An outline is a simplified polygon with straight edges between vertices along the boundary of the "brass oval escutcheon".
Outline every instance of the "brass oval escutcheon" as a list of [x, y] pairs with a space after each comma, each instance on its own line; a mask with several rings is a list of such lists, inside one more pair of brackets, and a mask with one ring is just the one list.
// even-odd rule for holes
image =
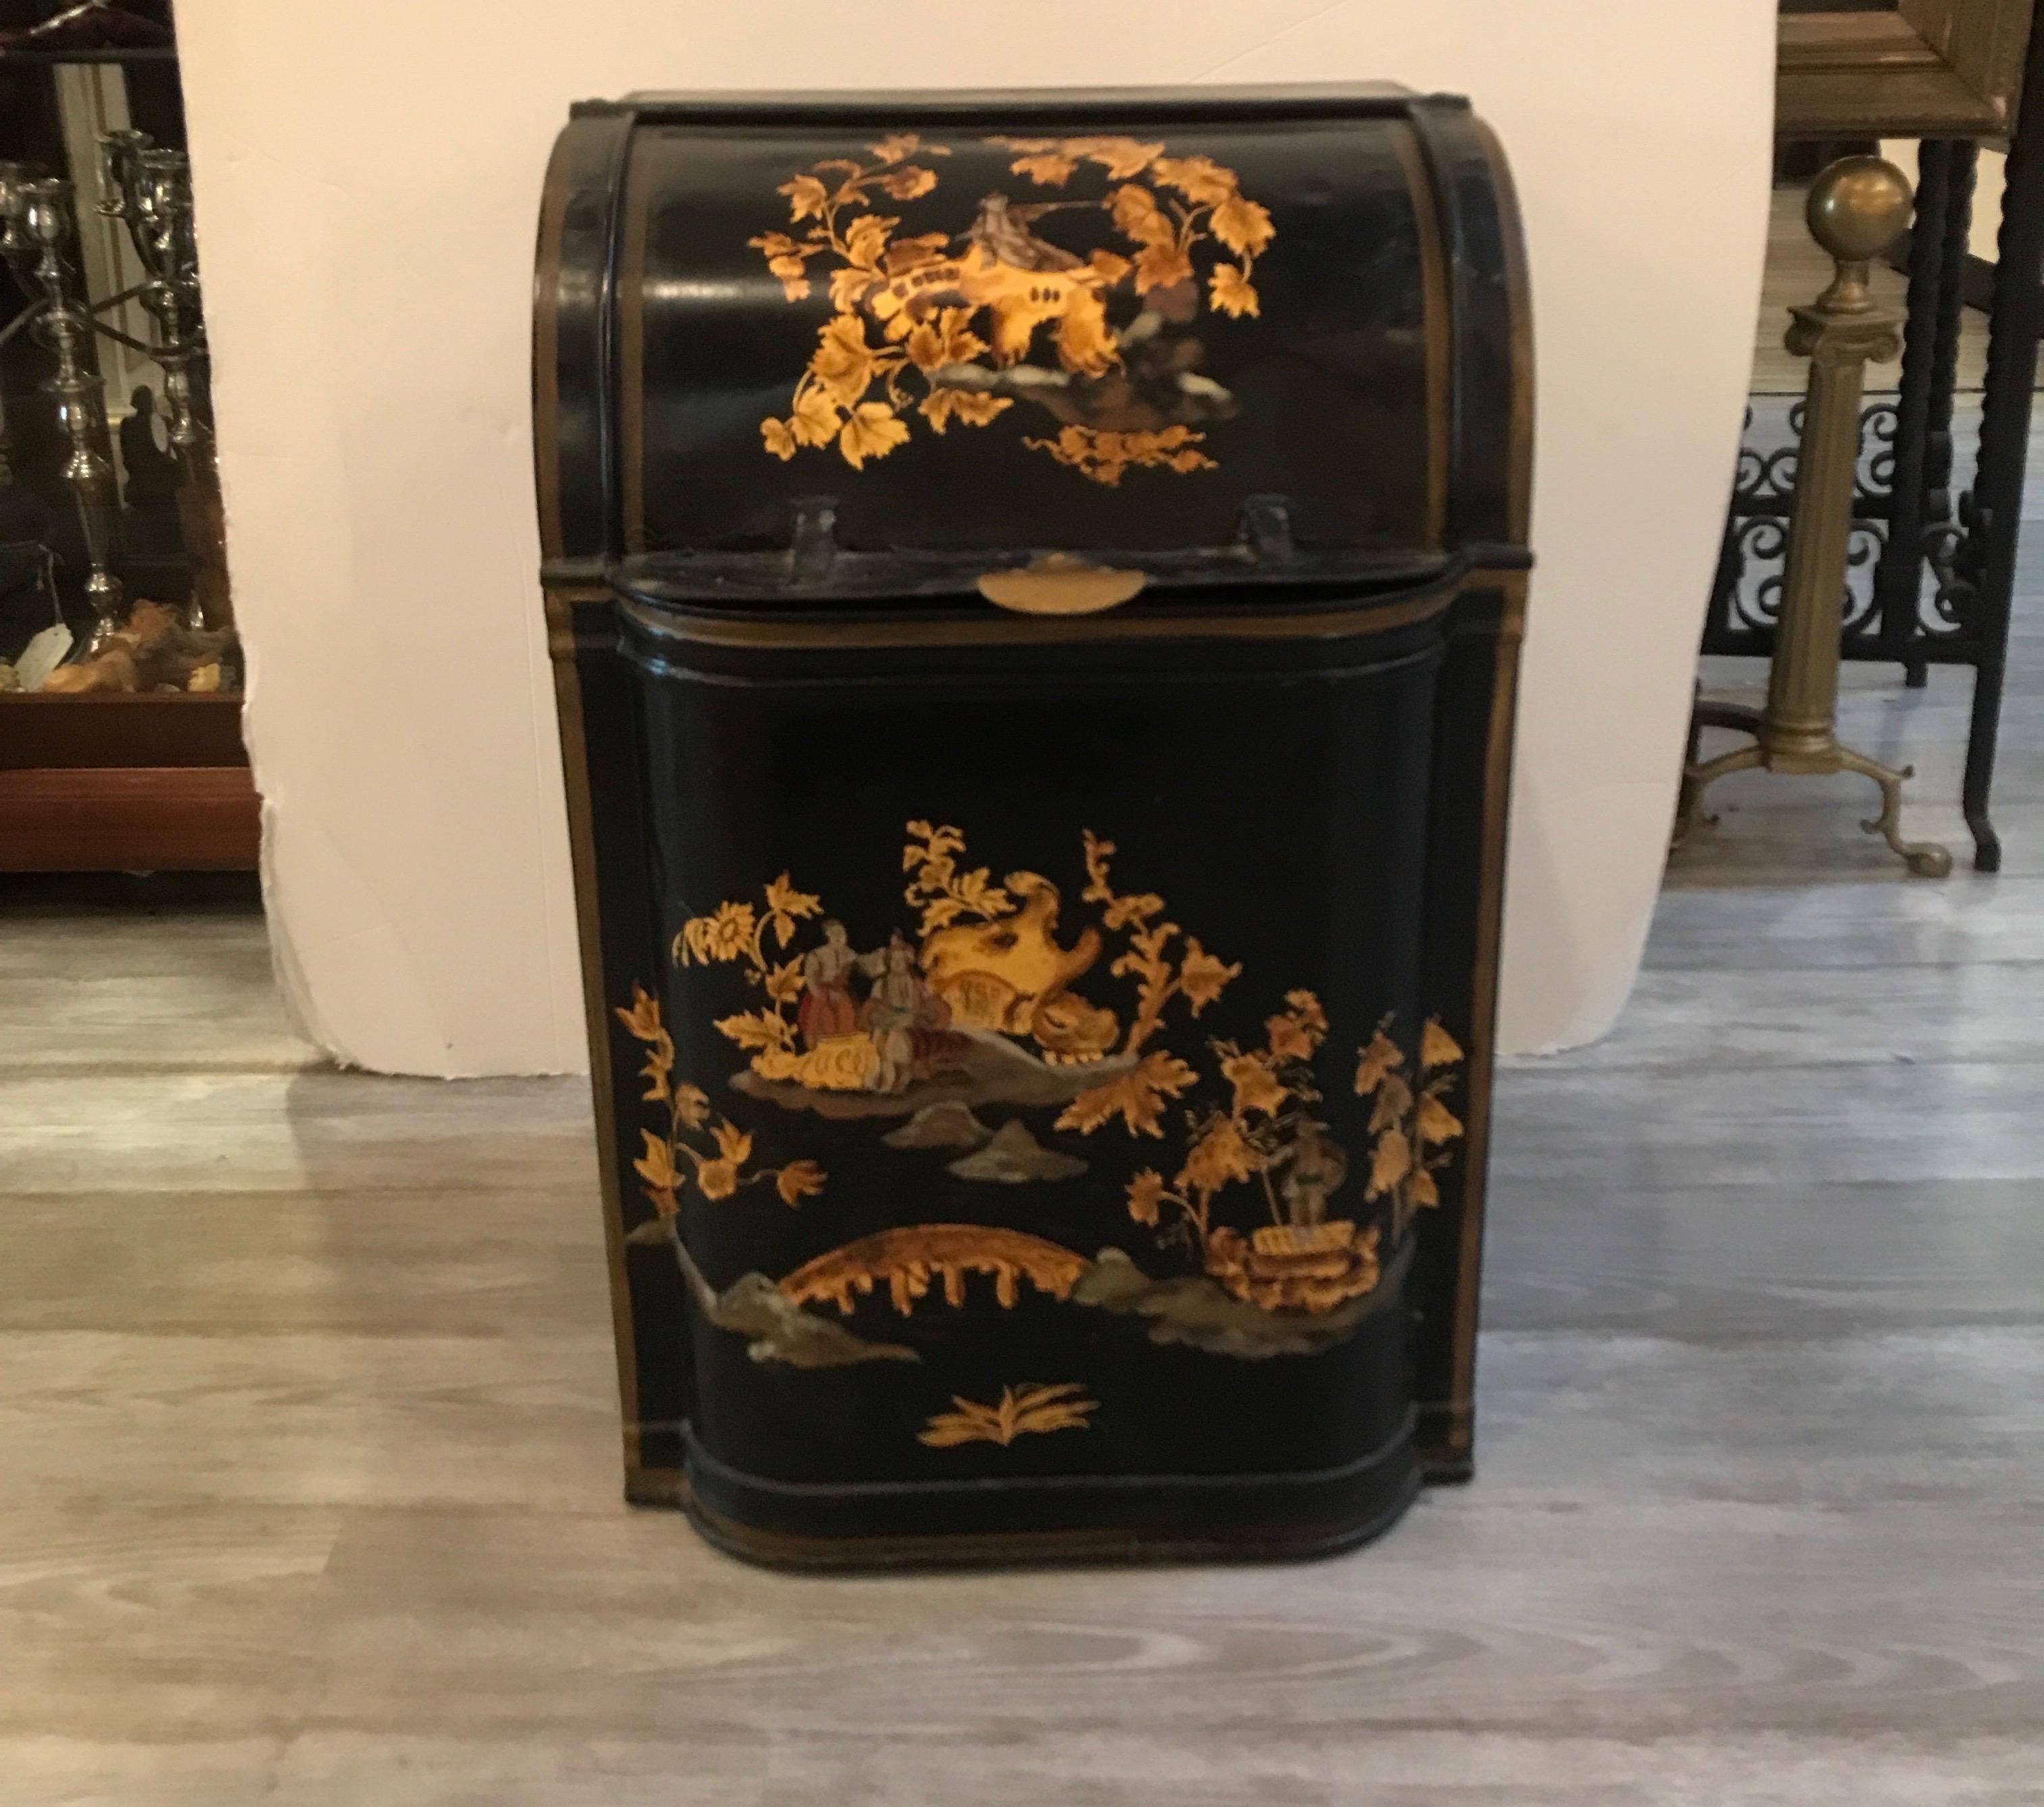
[[1147, 578], [1142, 572], [1098, 566], [1066, 554], [1055, 554], [1040, 558], [1026, 568], [987, 572], [978, 577], [977, 588], [987, 600], [1010, 612], [1041, 616], [1074, 616], [1103, 612], [1130, 600], [1143, 588]]

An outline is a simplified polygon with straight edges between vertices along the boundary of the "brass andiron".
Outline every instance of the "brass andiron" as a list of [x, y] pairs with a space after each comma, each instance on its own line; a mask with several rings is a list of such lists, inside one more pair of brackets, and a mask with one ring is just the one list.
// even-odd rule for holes
[[1813, 237], [1835, 263], [1835, 278], [1813, 303], [1792, 309], [1787, 349], [1811, 360], [1780, 612], [1764, 708], [1700, 701], [1696, 724], [1749, 732], [1752, 743], [1685, 767], [1674, 837], [1679, 846], [1696, 821], [1704, 789], [1725, 773], [1750, 769], [1822, 776], [1850, 771], [1872, 779], [1882, 792], [1882, 811], [1862, 827], [1881, 835], [1915, 875], [1942, 878], [1951, 870], [1951, 855], [1942, 845], [1905, 841], [1900, 833], [1901, 786], [1914, 767], [1895, 770], [1840, 744], [1835, 732], [1842, 629], [1865, 364], [1897, 358], [1901, 345], [1899, 320], [1875, 303], [1868, 288], [1870, 260], [1892, 245], [1910, 221], [1913, 198], [1907, 178], [1889, 163], [1864, 155], [1835, 161], [1819, 175], [1809, 194], [1806, 219]]

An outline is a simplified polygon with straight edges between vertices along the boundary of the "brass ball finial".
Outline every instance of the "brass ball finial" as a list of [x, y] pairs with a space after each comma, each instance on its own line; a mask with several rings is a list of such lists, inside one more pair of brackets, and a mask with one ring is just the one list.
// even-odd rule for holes
[[1805, 213], [1808, 228], [1817, 243], [1832, 259], [1844, 263], [1865, 263], [1891, 247], [1911, 222], [1914, 198], [1911, 184], [1900, 170], [1885, 160], [1872, 155], [1855, 155], [1837, 160], [1822, 171], [1810, 189]]

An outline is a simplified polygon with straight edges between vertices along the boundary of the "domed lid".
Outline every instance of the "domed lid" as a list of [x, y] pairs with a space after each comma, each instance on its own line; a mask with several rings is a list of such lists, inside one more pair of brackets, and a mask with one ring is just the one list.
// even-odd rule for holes
[[[1376, 89], [1332, 95], [1300, 93], [717, 102], [640, 98], [620, 104], [634, 123], [618, 157], [613, 290], [617, 550], [655, 591], [708, 597], [948, 592], [988, 570], [1055, 558], [1143, 572], [1152, 583], [1405, 577], [1445, 563], [1469, 535], [1454, 501], [1459, 383], [1453, 178], [1427, 124], [1444, 104]], [[1491, 342], [1472, 352], [1507, 369], [1512, 351]]]

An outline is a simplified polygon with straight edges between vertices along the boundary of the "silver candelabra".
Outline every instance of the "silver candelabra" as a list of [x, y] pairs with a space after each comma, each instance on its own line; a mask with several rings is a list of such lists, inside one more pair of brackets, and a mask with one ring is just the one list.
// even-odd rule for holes
[[65, 251], [77, 239], [71, 183], [11, 164], [0, 167], [0, 252], [32, 298], [27, 320], [36, 338], [53, 352], [57, 369], [43, 387], [52, 396], [67, 452], [62, 471], [77, 503], [88, 567], [84, 593], [95, 619], [90, 646], [98, 647], [119, 624], [123, 586], [113, 568], [119, 511], [119, 494], [97, 359], [90, 347], [97, 322], [85, 301]]
[[[58, 368], [44, 388], [53, 397], [67, 451], [63, 473], [78, 504], [89, 570], [84, 591], [94, 616], [92, 647], [101, 646], [121, 620], [122, 585], [115, 573], [120, 496], [93, 336], [100, 333], [146, 354], [162, 369], [166, 430], [177, 466], [179, 524], [194, 568], [188, 626], [224, 627], [230, 619], [221, 507], [213, 441], [204, 399], [207, 356], [188, 161], [182, 154], [160, 148], [140, 131], [120, 130], [100, 140], [100, 214], [125, 224], [145, 274], [141, 284], [94, 305], [86, 300], [68, 251], [79, 235], [72, 185], [21, 164], [0, 163], [0, 252], [30, 296], [30, 307], [21, 320], [54, 354]], [[151, 343], [140, 343], [98, 317], [130, 298], [140, 300], [152, 323]], [[4, 422], [0, 422], [0, 470], [6, 458]]]
[[144, 133], [130, 129], [106, 133], [101, 140], [101, 214], [125, 224], [146, 274], [139, 297], [153, 324], [153, 343], [146, 349], [163, 372], [166, 430], [180, 474], [179, 501], [186, 543], [195, 566], [190, 624], [197, 628], [225, 626], [229, 611], [224, 549], [224, 526], [213, 435], [200, 398], [207, 347], [202, 309], [189, 162], [183, 154], [159, 148]]
[[154, 322], [156, 335], [151, 354], [163, 370], [167, 428], [170, 443], [191, 478], [210, 475], [211, 435], [195, 403], [194, 372], [206, 355], [188, 162], [182, 154], [159, 149], [140, 131], [121, 129], [101, 139], [102, 214], [125, 223], [148, 276], [139, 297]]

